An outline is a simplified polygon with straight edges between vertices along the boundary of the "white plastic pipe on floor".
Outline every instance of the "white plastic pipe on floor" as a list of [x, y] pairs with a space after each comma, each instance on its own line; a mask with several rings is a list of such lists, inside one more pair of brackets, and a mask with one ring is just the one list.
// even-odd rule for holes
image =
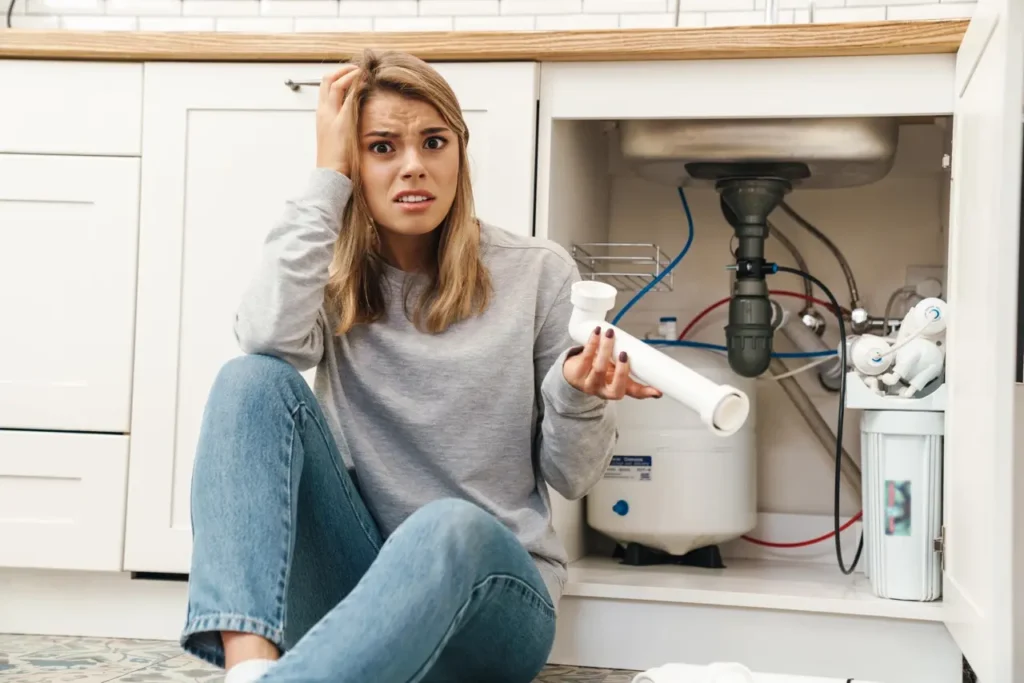
[[859, 679], [845, 678], [819, 677], [751, 672], [747, 667], [737, 663], [716, 663], [707, 665], [669, 664], [638, 674], [631, 683], [879, 683]]

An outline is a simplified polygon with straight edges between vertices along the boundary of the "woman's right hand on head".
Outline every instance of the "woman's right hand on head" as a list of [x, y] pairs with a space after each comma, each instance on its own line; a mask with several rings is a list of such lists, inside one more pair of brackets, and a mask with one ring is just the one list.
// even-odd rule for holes
[[353, 65], [347, 65], [322, 79], [320, 87], [316, 118], [317, 157], [316, 164], [318, 168], [332, 169], [346, 176], [351, 174], [351, 162], [349, 158], [349, 139], [350, 117], [354, 116], [354, 103], [347, 99], [346, 95], [359, 76], [359, 68]]

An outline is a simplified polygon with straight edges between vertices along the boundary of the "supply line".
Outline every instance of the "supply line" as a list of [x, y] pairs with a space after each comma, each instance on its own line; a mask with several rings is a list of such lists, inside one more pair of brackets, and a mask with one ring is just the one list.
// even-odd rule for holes
[[[727, 352], [727, 347], [723, 345], [710, 343], [685, 340], [678, 340], [646, 339], [645, 343], [657, 346], [672, 346], [696, 348], [722, 352]], [[802, 352], [775, 352], [771, 355], [776, 358], [812, 358], [833, 357], [837, 355], [837, 352], [833, 350], [820, 350], [822, 351]]]
[[[756, 545], [772, 548], [789, 549], [805, 547], [811, 546], [828, 540], [832, 538], [836, 535], [836, 531], [834, 530], [817, 537], [803, 541], [791, 542], [774, 542], [762, 540], [744, 534], [741, 538], [746, 541]], [[862, 518], [863, 512], [858, 512], [838, 529], [840, 533], [846, 530]]]
[[692, 214], [684, 192], [680, 185], [677, 191], [687, 218], [688, 232], [688, 238], [683, 248], [664, 270], [655, 277], [636, 294], [632, 299], [628, 301], [614, 317], [611, 325], [617, 325], [624, 315], [641, 299], [652, 289], [670, 272], [677, 266], [689, 250], [694, 239], [695, 232]]

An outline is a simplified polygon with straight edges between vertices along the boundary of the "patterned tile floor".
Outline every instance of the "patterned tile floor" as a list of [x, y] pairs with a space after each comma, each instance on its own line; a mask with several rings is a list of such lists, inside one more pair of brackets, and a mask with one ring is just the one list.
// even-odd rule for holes
[[[105, 683], [115, 681], [119, 683], [222, 683], [223, 672], [186, 654], [174, 642], [136, 640], [14, 635], [0, 634], [0, 679], [5, 683]], [[635, 674], [629, 672], [561, 667], [548, 667], [535, 683], [630, 683]]]

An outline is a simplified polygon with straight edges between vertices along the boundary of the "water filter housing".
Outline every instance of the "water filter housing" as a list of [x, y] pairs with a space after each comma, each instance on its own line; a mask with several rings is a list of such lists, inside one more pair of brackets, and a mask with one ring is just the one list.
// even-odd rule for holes
[[847, 376], [848, 388], [847, 407], [864, 411], [861, 417], [862, 499], [866, 571], [875, 596], [889, 599], [933, 602], [941, 597], [942, 584], [941, 557], [934, 544], [942, 529], [942, 479], [944, 418], [946, 386], [942, 385], [929, 395], [916, 398], [878, 395], [869, 390], [855, 371]]
[[675, 555], [683, 555], [691, 550], [732, 540], [752, 530], [757, 524], [756, 411], [755, 380], [741, 377], [731, 370], [726, 357], [702, 349], [667, 347], [664, 353], [716, 384], [731, 385], [750, 397], [751, 409], [743, 426], [727, 437], [708, 430], [700, 415], [672, 400], [639, 400], [626, 397], [617, 404], [619, 435], [612, 459], [602, 478], [589, 494], [586, 507], [588, 525], [621, 544], [636, 543]]

